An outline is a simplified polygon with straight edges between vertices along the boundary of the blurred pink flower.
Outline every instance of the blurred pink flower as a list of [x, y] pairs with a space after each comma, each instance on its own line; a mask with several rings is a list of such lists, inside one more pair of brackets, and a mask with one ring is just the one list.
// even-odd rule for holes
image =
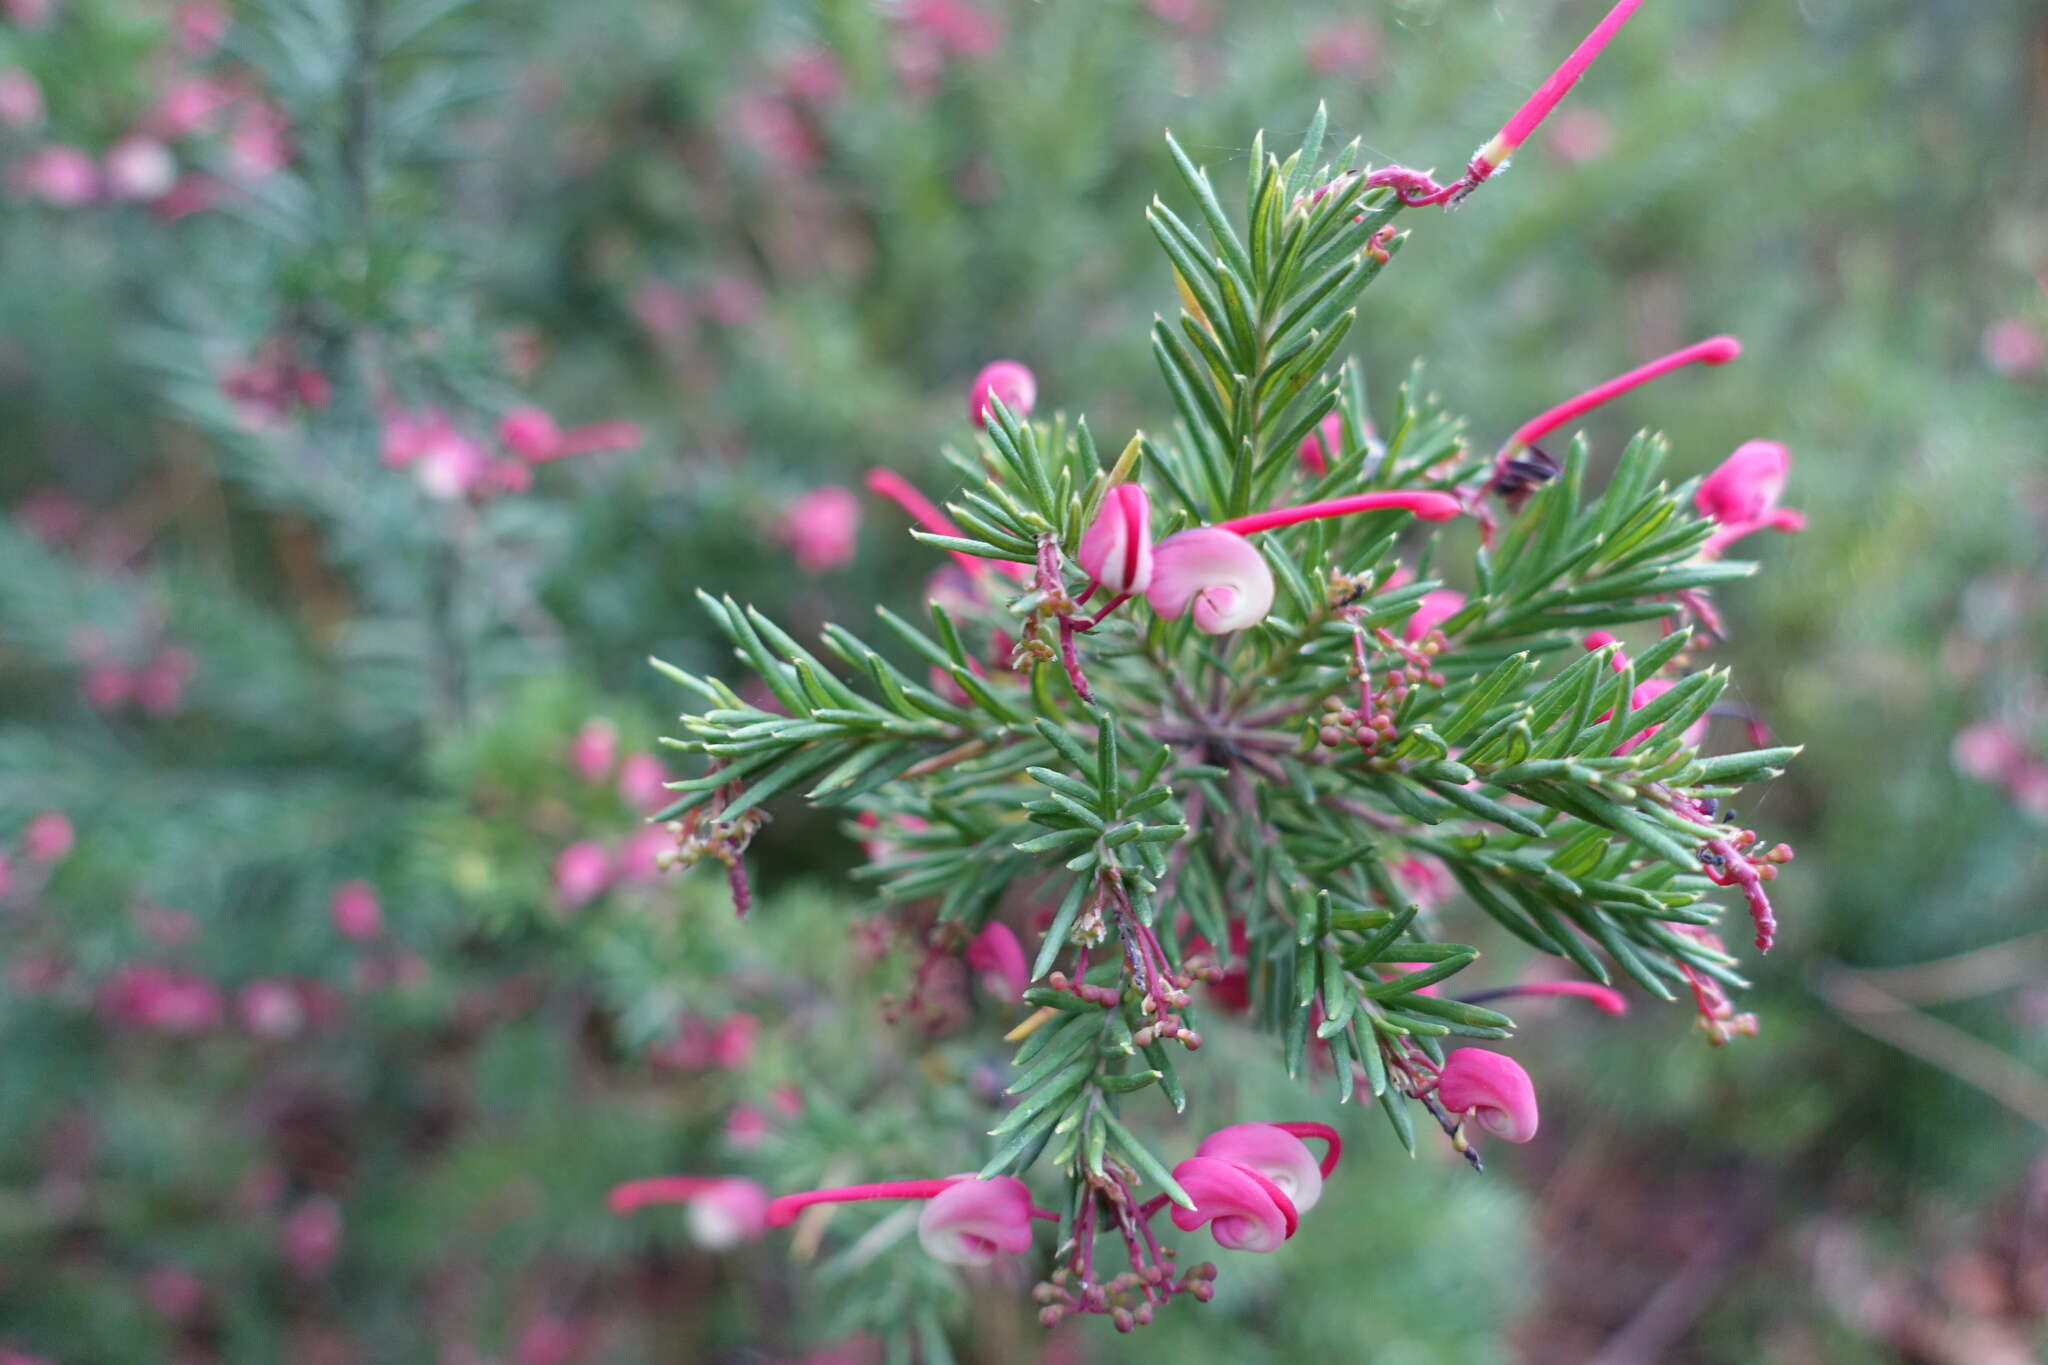
[[838, 59], [830, 49], [822, 46], [809, 46], [791, 54], [781, 65], [780, 74], [782, 83], [793, 97], [814, 105], [828, 105], [836, 102], [843, 91], [844, 75]]
[[1447, 903], [1456, 892], [1457, 884], [1445, 864], [1429, 854], [1412, 854], [1397, 862], [1392, 870], [1397, 883], [1415, 903], [1425, 910], [1437, 908]]
[[1191, 36], [1199, 35], [1206, 30], [1213, 21], [1213, 16], [1205, 0], [1146, 0], [1147, 8], [1157, 17]]
[[191, 60], [211, 56], [220, 46], [232, 21], [232, 15], [226, 5], [208, 0], [188, 0], [177, 7], [172, 16], [172, 30], [180, 53]]
[[45, 27], [54, 17], [57, 10], [57, 0], [0, 0], [0, 12], [11, 22], [21, 27], [31, 29]]
[[730, 124], [773, 168], [798, 178], [814, 171], [823, 160], [825, 147], [810, 123], [786, 98], [768, 89], [750, 89], [734, 100], [729, 116]]
[[1032, 1244], [1032, 1205], [1028, 1188], [1015, 1177], [1002, 1176], [991, 1179], [963, 1178], [930, 1198], [919, 1215], [918, 1228], [919, 1242], [933, 1258], [951, 1264], [978, 1266], [989, 1264], [1000, 1254], [1014, 1254], [1029, 1250]]
[[13, 870], [13, 864], [4, 851], [0, 851], [0, 900], [4, 900], [12, 888]]
[[154, 964], [138, 964], [118, 970], [101, 985], [98, 996], [99, 1010], [114, 1024], [175, 1036], [183, 1036], [209, 1029], [221, 1022], [225, 1007], [219, 990], [213, 983], [195, 975]]
[[114, 199], [144, 201], [156, 199], [171, 189], [178, 177], [177, 162], [163, 142], [147, 136], [133, 135], [114, 145], [103, 158], [101, 174], [106, 193]]
[[213, 128], [218, 122], [218, 115], [241, 98], [241, 92], [228, 83], [203, 76], [176, 79], [166, 86], [142, 121], [141, 130], [163, 140], [174, 140]]
[[505, 415], [499, 426], [499, 440], [506, 449], [529, 464], [539, 464], [574, 455], [632, 449], [643, 441], [643, 432], [636, 423], [621, 421], [602, 422], [569, 429], [562, 429], [551, 415], [539, 407], [527, 405], [515, 409]]
[[1302, 440], [1298, 449], [1298, 459], [1303, 468], [1313, 476], [1322, 477], [1343, 448], [1343, 428], [1341, 415], [1333, 411], [1325, 416], [1314, 431]]
[[2027, 748], [2009, 726], [1996, 721], [1974, 723], [1958, 732], [1951, 745], [1951, 760], [1957, 771], [1963, 775], [1985, 782], [2001, 782], [2027, 760]]
[[1594, 109], [1579, 106], [1567, 108], [1551, 119], [1546, 144], [1551, 154], [1563, 165], [1577, 165], [1596, 159], [1605, 153], [1612, 141], [1612, 125], [1605, 115]]
[[990, 56], [1002, 45], [1003, 28], [996, 18], [965, 0], [907, 0], [899, 12], [903, 24], [932, 37], [946, 54], [958, 57], [977, 58]]
[[604, 892], [612, 882], [613, 868], [611, 855], [602, 845], [593, 841], [583, 841], [565, 848], [555, 862], [553, 876], [555, 894], [562, 903], [572, 909], [583, 906]]
[[2019, 377], [2039, 372], [2048, 360], [2048, 342], [2037, 325], [2018, 317], [2008, 317], [1992, 321], [1984, 330], [1980, 345], [1985, 362], [1996, 372], [2007, 377]]
[[47, 865], [54, 864], [68, 855], [75, 845], [75, 830], [69, 817], [59, 810], [43, 811], [30, 819], [22, 834], [23, 851], [31, 861]]
[[342, 936], [354, 942], [366, 942], [375, 938], [382, 932], [383, 924], [381, 906], [374, 889], [364, 880], [352, 880], [337, 885], [331, 893], [329, 905], [331, 921]]
[[1757, 440], [1744, 443], [1702, 481], [1694, 496], [1698, 512], [1718, 523], [1720, 528], [1707, 540], [1700, 553], [1706, 558], [1717, 558], [1730, 543], [1765, 527], [1793, 533], [1804, 528], [1805, 518], [1799, 511], [1779, 506], [1789, 471], [1790, 454], [1781, 443]]
[[77, 148], [61, 144], [45, 144], [17, 160], [8, 170], [8, 183], [17, 196], [40, 199], [56, 207], [75, 208], [93, 202], [99, 191], [99, 170], [92, 157]]
[[1463, 609], [1466, 603], [1465, 594], [1451, 589], [1436, 589], [1425, 593], [1404, 627], [1403, 637], [1410, 642], [1420, 641], [1431, 631]]
[[676, 839], [664, 826], [648, 825], [634, 831], [621, 845], [618, 858], [618, 874], [621, 882], [628, 885], [643, 885], [680, 870], [679, 863], [663, 868], [660, 855], [676, 846]]
[[282, 1040], [298, 1034], [307, 1024], [306, 1010], [299, 992], [291, 983], [274, 979], [264, 979], [247, 983], [236, 994], [236, 1014], [244, 1030], [256, 1038], [268, 1041]]
[[709, 1042], [709, 1062], [714, 1068], [734, 1072], [745, 1070], [752, 1062], [760, 1026], [757, 1017], [742, 1011], [726, 1014], [714, 1027]]
[[230, 163], [236, 174], [247, 180], [263, 179], [284, 169], [290, 162], [293, 153], [286, 116], [278, 107], [258, 97], [248, 95], [238, 106], [226, 139]]
[[999, 360], [987, 365], [976, 375], [970, 387], [969, 402], [970, 418], [977, 427], [984, 426], [992, 397], [1000, 399], [1007, 410], [1020, 421], [1029, 416], [1035, 405], [1037, 387], [1034, 373], [1020, 362]]
[[181, 1266], [157, 1266], [145, 1273], [142, 1282], [142, 1296], [152, 1309], [173, 1324], [183, 1324], [196, 1318], [204, 1305], [206, 1293], [205, 1284], [194, 1274]]
[[604, 781], [616, 760], [618, 745], [618, 731], [614, 723], [605, 718], [590, 718], [584, 723], [572, 741], [569, 750], [570, 765], [585, 782], [595, 784]]
[[758, 318], [766, 302], [759, 285], [747, 275], [729, 271], [714, 275], [704, 282], [698, 290], [697, 303], [705, 316], [722, 326], [741, 327], [749, 325]]
[[629, 303], [630, 310], [637, 321], [650, 332], [659, 337], [671, 340], [679, 338], [687, 331], [690, 320], [690, 305], [683, 292], [668, 281], [650, 279], [643, 281], [634, 288]]
[[647, 752], [637, 752], [627, 757], [619, 768], [618, 789], [621, 799], [637, 810], [647, 813], [658, 810], [670, 803], [674, 795], [664, 786], [669, 777], [659, 758]]
[[288, 1265], [303, 1279], [316, 1279], [325, 1275], [339, 1254], [343, 1235], [343, 1218], [340, 1208], [331, 1198], [315, 1195], [302, 1200], [286, 1215], [281, 1232], [281, 1251]]
[[1380, 64], [1380, 39], [1378, 31], [1364, 20], [1340, 20], [1321, 27], [1310, 36], [1304, 50], [1304, 58], [1309, 69], [1319, 75], [1328, 76], [1369, 74]]
[[200, 928], [199, 920], [188, 911], [147, 901], [138, 904], [132, 912], [135, 924], [141, 933], [163, 947], [176, 948], [187, 946], [198, 939]]
[[59, 488], [46, 486], [30, 490], [13, 507], [14, 520], [29, 534], [53, 547], [66, 543], [78, 535], [88, 521], [89, 511], [84, 503]]
[[165, 715], [175, 713], [182, 705], [184, 690], [197, 675], [198, 666], [196, 656], [189, 650], [179, 646], [162, 646], [133, 677], [134, 698], [143, 710], [152, 715]]
[[1171, 534], [1154, 547], [1152, 579], [1146, 590], [1146, 601], [1159, 616], [1177, 620], [1192, 608], [1196, 629], [1208, 634], [1225, 634], [1255, 625], [1264, 619], [1272, 605], [1275, 589], [1271, 570], [1258, 550], [1244, 537], [1218, 526], [1201, 526]]
[[728, 1116], [723, 1129], [724, 1140], [735, 1149], [743, 1151], [756, 1147], [768, 1136], [772, 1126], [768, 1115], [758, 1107], [747, 1103], [735, 1107]]
[[993, 998], [1006, 1003], [1015, 1002], [1029, 985], [1030, 975], [1023, 948], [1014, 931], [1000, 921], [991, 921], [970, 942], [965, 953], [966, 964], [976, 972], [983, 987]]
[[31, 128], [40, 124], [45, 116], [45, 103], [41, 87], [31, 73], [19, 68], [0, 69], [0, 125], [19, 130]]
[[1097, 515], [1084, 533], [1076, 557], [1089, 576], [1117, 597], [1145, 592], [1151, 583], [1154, 567], [1149, 498], [1142, 486], [1131, 482], [1109, 488]]
[[82, 693], [88, 705], [101, 711], [115, 711], [125, 705], [132, 695], [133, 683], [132, 675], [127, 669], [112, 663], [98, 663], [87, 669], [81, 684]]
[[806, 573], [817, 574], [842, 567], [854, 557], [860, 520], [859, 500], [851, 490], [837, 485], [826, 485], [799, 496], [786, 507], [776, 525], [776, 538], [789, 548], [798, 568]]

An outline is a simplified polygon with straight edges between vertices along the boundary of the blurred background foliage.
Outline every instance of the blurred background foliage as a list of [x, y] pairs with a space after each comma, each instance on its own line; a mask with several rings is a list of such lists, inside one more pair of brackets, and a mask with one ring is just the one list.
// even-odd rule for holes
[[[938, 1033], [880, 1010], [922, 975], [919, 950], [873, 924], [841, 832], [792, 808], [755, 845], [763, 903], [742, 929], [713, 876], [663, 879], [635, 852], [630, 756], [648, 754], [674, 697], [643, 659], [720, 668], [695, 591], [731, 592], [805, 625], [917, 600], [932, 559], [871, 499], [850, 565], [797, 573], [778, 525], [790, 498], [886, 464], [943, 494], [939, 444], [963, 439], [968, 378], [999, 355], [1037, 370], [1041, 409], [1086, 410], [1101, 433], [1163, 420], [1143, 327], [1173, 296], [1141, 211], [1172, 184], [1161, 127], [1227, 177], [1260, 126], [1287, 143], [1321, 101], [1382, 160], [1456, 166], [1593, 19], [1585, 0], [1228, 5], [1219, 0], [585, 0], [240, 0], [231, 12], [139, 0], [8, 0], [0, 30], [0, 431], [0, 833], [8, 856], [0, 913], [0, 1360], [665, 1361], [881, 1358], [889, 1312], [939, 1299], [874, 1269], [805, 1276], [771, 1243], [719, 1258], [602, 1210], [610, 1183], [660, 1169], [830, 1173], [847, 1152], [904, 1149], [974, 1165], [972, 1096], [1002, 1075], [994, 1027]], [[1589, 423], [1600, 459], [1654, 423], [1693, 474], [1752, 436], [1787, 442], [1807, 532], [1763, 546], [1764, 574], [1722, 597], [1743, 703], [1808, 752], [1756, 813], [1800, 852], [1782, 887], [1782, 943], [1757, 969], [1762, 1037], [1709, 1051], [1676, 1011], [1537, 1018], [1520, 1045], [1548, 1109], [1543, 1137], [1476, 1179], [1433, 1152], [1412, 1165], [1361, 1124], [1366, 1158], [1284, 1255], [1229, 1265], [1214, 1305], [1165, 1314], [1150, 1346], [1189, 1360], [2026, 1361], [2041, 1352], [2048, 1301], [2048, 985], [2043, 540], [2048, 526], [2048, 18], [2025, 0], [1732, 0], [1646, 8], [1509, 172], [1455, 215], [1427, 217], [1369, 302], [1356, 348], [1382, 406], [1415, 358], [1483, 444], [1557, 397], [1705, 333], [1740, 334], [1745, 361], [1633, 396]], [[394, 411], [440, 411], [478, 447], [524, 402], [572, 423], [635, 420], [639, 448], [539, 465], [529, 491], [439, 499], [390, 461]], [[963, 1361], [1122, 1359], [1120, 1339], [1029, 1326], [1016, 1294], [980, 1289], [960, 1300], [952, 1337]], [[1209, 1074], [1263, 1076], [1254, 1041], [1223, 1036]], [[186, 125], [167, 102], [194, 78], [232, 94]], [[1328, 1106], [1247, 1078], [1241, 1112]], [[382, 927], [333, 897], [354, 880], [373, 890]]]

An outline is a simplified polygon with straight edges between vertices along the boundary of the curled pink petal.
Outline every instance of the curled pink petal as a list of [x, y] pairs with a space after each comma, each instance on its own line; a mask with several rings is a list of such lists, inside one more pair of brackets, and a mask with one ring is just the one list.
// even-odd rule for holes
[[989, 1264], [999, 1254], [1013, 1254], [1028, 1250], [1032, 1242], [1032, 1206], [1028, 1188], [1015, 1177], [1004, 1176], [987, 1180], [961, 1179], [929, 1199], [918, 1220], [918, 1236], [926, 1251], [940, 1261], [975, 1266]]
[[1247, 1168], [1265, 1177], [1289, 1199], [1298, 1213], [1305, 1213], [1320, 1200], [1324, 1172], [1301, 1138], [1272, 1123], [1251, 1122], [1228, 1126], [1207, 1136], [1196, 1149], [1196, 1157], [1228, 1161]]
[[1758, 522], [1779, 505], [1789, 469], [1790, 457], [1786, 447], [1776, 442], [1756, 440], [1744, 443], [1703, 480], [1695, 494], [1695, 506], [1704, 515], [1724, 525]]
[[1095, 520], [1084, 534], [1076, 556], [1083, 568], [1100, 584], [1116, 595], [1145, 593], [1154, 573], [1154, 552], [1150, 529], [1148, 494], [1139, 484], [1125, 483], [1110, 489]]
[[1479, 1048], [1469, 1047], [1452, 1050], [1437, 1080], [1437, 1095], [1447, 1110], [1455, 1114], [1472, 1116], [1484, 1129], [1510, 1142], [1521, 1143], [1531, 1140], [1538, 1130], [1539, 1113], [1533, 1084], [1524, 1069], [1507, 1056]]
[[1193, 1231], [1208, 1223], [1218, 1244], [1228, 1249], [1270, 1253], [1293, 1235], [1298, 1226], [1298, 1211], [1289, 1198], [1271, 1179], [1253, 1169], [1233, 1161], [1198, 1155], [1180, 1162], [1171, 1173], [1196, 1205], [1192, 1211], [1176, 1204], [1169, 1207], [1172, 1220], [1181, 1231]]
[[1261, 553], [1242, 536], [1220, 527], [1197, 527], [1173, 534], [1154, 546], [1152, 578], [1145, 594], [1155, 613], [1175, 620], [1193, 608], [1196, 627], [1207, 634], [1224, 634], [1259, 623], [1271, 609], [1275, 591], [1273, 576]]

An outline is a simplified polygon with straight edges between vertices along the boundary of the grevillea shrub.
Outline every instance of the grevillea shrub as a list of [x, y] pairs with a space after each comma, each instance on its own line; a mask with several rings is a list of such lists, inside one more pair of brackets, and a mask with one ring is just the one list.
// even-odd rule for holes
[[[1733, 813], [1744, 785], [1772, 778], [1795, 749], [1727, 748], [1759, 727], [1712, 725], [1729, 675], [1704, 660], [1724, 629], [1709, 594], [1755, 567], [1724, 556], [1738, 535], [1801, 524], [1780, 502], [1784, 450], [1752, 442], [1702, 484], [1662, 481], [1663, 440], [1639, 435], [1599, 479], [1583, 439], [1545, 448], [1581, 414], [1662, 374], [1739, 357], [1732, 337], [1704, 340], [1559, 403], [1490, 448], [1414, 381], [1374, 402], [1359, 369], [1338, 359], [1362, 293], [1402, 252], [1406, 209], [1455, 206], [1493, 178], [1636, 8], [1624, 0], [1453, 181], [1361, 162], [1358, 142], [1323, 161], [1323, 118], [1284, 159], [1255, 139], [1239, 208], [1173, 143], [1185, 205], [1149, 207], [1182, 307], [1150, 335], [1174, 420], [1106, 446], [1013, 361], [984, 373], [969, 399], [971, 443], [945, 453], [964, 487], [941, 509], [917, 493], [915, 471], [877, 470], [868, 485], [910, 511], [918, 540], [947, 555], [924, 612], [879, 604], [873, 626], [828, 625], [816, 650], [732, 598], [704, 600], [752, 679], [738, 685], [660, 665], [697, 703], [670, 744], [697, 763], [663, 811], [674, 862], [722, 864], [741, 915], [752, 905], [747, 848], [780, 796], [840, 811], [871, 857], [859, 877], [927, 947], [920, 987], [951, 971], [1014, 1003], [1005, 1038], [1018, 1046], [1007, 1085], [931, 1119], [915, 1152], [844, 1151], [833, 1165], [760, 1170], [779, 1197], [733, 1172], [647, 1177], [623, 1185], [615, 1207], [692, 1202], [720, 1246], [796, 1225], [807, 1246], [844, 1235], [863, 1265], [915, 1230], [926, 1253], [971, 1268], [1026, 1254], [1050, 1271], [1033, 1291], [1044, 1321], [1101, 1313], [1127, 1331], [1182, 1294], [1206, 1300], [1220, 1271], [1189, 1249], [1204, 1234], [1230, 1251], [1279, 1251], [1338, 1170], [1343, 1140], [1324, 1124], [1221, 1112], [1231, 1087], [1201, 1057], [1203, 1016], [1236, 1012], [1273, 1037], [1269, 1064], [1377, 1109], [1410, 1149], [1431, 1129], [1480, 1167], [1478, 1141], [1526, 1142], [1538, 1132], [1536, 1084], [1498, 1045], [1516, 1026], [1497, 1006], [1521, 994], [1582, 995], [1611, 1013], [1633, 997], [1688, 1001], [1714, 1044], [1757, 1027], [1730, 998], [1745, 983], [1719, 932], [1722, 887], [1762, 952], [1776, 928], [1766, 888], [1791, 851], [1767, 845]], [[1525, 981], [1480, 955], [1478, 940], [1557, 959], [1577, 980]], [[1221, 1128], [1176, 1160], [1154, 1122], [1183, 1110]], [[905, 1202], [922, 1211], [826, 1227], [827, 1205]], [[895, 1167], [943, 1151], [939, 1170]]]

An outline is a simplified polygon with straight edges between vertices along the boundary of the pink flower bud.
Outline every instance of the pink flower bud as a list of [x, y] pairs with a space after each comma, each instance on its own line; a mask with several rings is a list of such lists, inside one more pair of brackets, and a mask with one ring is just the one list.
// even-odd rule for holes
[[571, 909], [583, 906], [604, 892], [611, 885], [613, 870], [611, 855], [602, 845], [593, 841], [583, 841], [565, 848], [555, 862], [553, 876], [555, 894], [560, 901]]
[[1409, 641], [1419, 641], [1433, 629], [1462, 610], [1466, 602], [1465, 595], [1455, 590], [1437, 589], [1425, 593], [1404, 628], [1404, 638]]
[[1539, 1117], [1535, 1091], [1527, 1072], [1509, 1057], [1480, 1048], [1466, 1047], [1451, 1051], [1437, 1080], [1437, 1095], [1447, 1110], [1456, 1115], [1471, 1115], [1484, 1129], [1510, 1142], [1525, 1143], [1536, 1135]]
[[1272, 606], [1276, 586], [1270, 569], [1257, 549], [1242, 536], [1219, 527], [1196, 527], [1173, 534], [1154, 546], [1151, 580], [1145, 592], [1148, 603], [1160, 616], [1176, 620], [1193, 607], [1195, 627], [1207, 634], [1224, 634], [1262, 622]]
[[103, 711], [116, 711], [129, 700], [133, 692], [134, 676], [125, 668], [113, 663], [100, 663], [89, 668], [84, 677], [81, 690], [87, 703], [95, 709]]
[[1105, 588], [1119, 596], [1146, 592], [1154, 573], [1154, 551], [1151, 539], [1148, 495], [1140, 485], [1125, 482], [1109, 490], [1098, 514], [1083, 536], [1076, 555], [1083, 569]]
[[522, 406], [506, 414], [501, 420], [498, 433], [500, 442], [510, 452], [532, 463], [538, 463], [550, 459], [561, 444], [562, 432], [555, 420], [544, 410], [534, 406]]
[[978, 973], [983, 986], [996, 1000], [1015, 1001], [1029, 985], [1029, 969], [1023, 949], [1015, 933], [1001, 921], [990, 921], [969, 944], [965, 954], [967, 965]]
[[1195, 1203], [1193, 1211], [1176, 1204], [1170, 1206], [1171, 1221], [1182, 1231], [1193, 1231], [1207, 1224], [1218, 1244], [1228, 1249], [1266, 1253], [1274, 1250], [1295, 1233], [1299, 1215], [1291, 1200], [1270, 1178], [1247, 1166], [1213, 1157], [1196, 1156], [1180, 1162], [1171, 1174]]
[[661, 855], [676, 846], [675, 836], [661, 825], [647, 825], [637, 830], [626, 839], [620, 849], [618, 860], [618, 875], [621, 882], [628, 885], [644, 885], [658, 880], [666, 873], [677, 871], [679, 865], [662, 866]]
[[351, 880], [335, 887], [330, 896], [330, 917], [338, 932], [351, 941], [364, 942], [374, 939], [381, 933], [383, 925], [381, 907], [374, 889], [365, 881]]
[[176, 140], [210, 128], [218, 121], [216, 116], [239, 98], [239, 92], [227, 83], [204, 77], [193, 77], [175, 81], [167, 86], [140, 126], [152, 136], [166, 140]]
[[593, 718], [585, 722], [572, 741], [569, 752], [571, 766], [587, 782], [595, 784], [602, 781], [610, 773], [617, 754], [618, 734], [616, 726], [607, 719]]
[[840, 568], [853, 559], [860, 520], [859, 500], [848, 488], [830, 484], [801, 495], [789, 504], [776, 524], [776, 536], [791, 552], [800, 570], [814, 574]]
[[620, 797], [636, 810], [651, 813], [669, 804], [674, 795], [666, 789], [667, 773], [660, 760], [652, 754], [642, 752], [629, 755], [620, 766], [617, 786]]
[[1298, 1213], [1305, 1213], [1319, 1201], [1323, 1185], [1323, 1174], [1318, 1162], [1301, 1138], [1272, 1123], [1252, 1122], [1228, 1126], [1208, 1135], [1196, 1149], [1196, 1157], [1228, 1161], [1250, 1169], [1265, 1177], [1291, 1201]]
[[1017, 1178], [1006, 1176], [985, 1180], [964, 1177], [930, 1199], [917, 1220], [920, 1243], [933, 1258], [952, 1264], [975, 1266], [990, 1264], [998, 1254], [1014, 1254], [1028, 1250], [1032, 1243], [1032, 1206], [1028, 1188]]
[[143, 201], [156, 199], [171, 189], [178, 177], [177, 164], [169, 149], [161, 142], [147, 136], [132, 136], [118, 143], [108, 151], [102, 164], [103, 181], [108, 195], [116, 199]]
[[728, 1117], [723, 1129], [724, 1141], [735, 1149], [748, 1150], [760, 1145], [769, 1134], [771, 1127], [768, 1115], [756, 1105], [743, 1104], [735, 1107]]
[[211, 1028], [220, 1022], [224, 1008], [219, 990], [206, 979], [152, 964], [141, 964], [121, 969], [103, 983], [98, 994], [98, 1008], [111, 1022], [128, 1027], [174, 1036], [185, 1036]]
[[53, 810], [40, 813], [30, 820], [22, 835], [24, 853], [31, 861], [47, 865], [60, 861], [69, 854], [75, 843], [75, 832], [71, 821], [63, 812]]
[[45, 103], [40, 85], [31, 74], [17, 67], [0, 71], [0, 124], [12, 129], [21, 130], [40, 125], [45, 115]]
[[971, 419], [978, 428], [985, 425], [991, 397], [999, 398], [1007, 410], [1020, 421], [1029, 416], [1035, 405], [1037, 390], [1035, 376], [1027, 367], [1015, 361], [1001, 360], [985, 366], [976, 376], [970, 388], [969, 410]]
[[744, 1012], [733, 1012], [723, 1017], [714, 1028], [710, 1040], [709, 1060], [714, 1067], [728, 1071], [742, 1071], [752, 1063], [760, 1021], [754, 1016]]
[[191, 651], [178, 646], [163, 646], [133, 678], [135, 698], [144, 711], [152, 715], [167, 715], [176, 712], [182, 704], [184, 690], [197, 674], [197, 660]]

